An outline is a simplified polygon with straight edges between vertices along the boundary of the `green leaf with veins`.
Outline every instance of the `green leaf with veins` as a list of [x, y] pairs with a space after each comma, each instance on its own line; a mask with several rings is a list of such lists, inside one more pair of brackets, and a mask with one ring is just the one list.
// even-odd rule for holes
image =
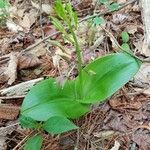
[[39, 123], [33, 119], [29, 117], [23, 116], [21, 115], [19, 118], [20, 125], [25, 128], [29, 128], [38, 129], [39, 125]]
[[[82, 96], [83, 94], [83, 99], [78, 102], [85, 103], [93, 103], [97, 102], [102, 101], [109, 97], [113, 94], [120, 88], [128, 82], [136, 73], [139, 69], [141, 62], [140, 62], [136, 59], [130, 55], [125, 53], [116, 53], [118, 54], [113, 54], [102, 57], [95, 60], [89, 64], [84, 68], [82, 72], [83, 74], [83, 91]], [[79, 93], [79, 82], [78, 77], [76, 80], [76, 88], [78, 91], [77, 93]], [[92, 69], [93, 74], [89, 74], [88, 72], [91, 72]]]
[[43, 129], [51, 134], [59, 134], [75, 129], [79, 128], [69, 120], [67, 118], [59, 116], [55, 116], [50, 118], [43, 124]]
[[43, 140], [41, 135], [35, 135], [37, 136], [30, 137], [25, 144], [24, 149], [25, 150], [41, 150], [41, 148]]
[[27, 117], [30, 117], [38, 121], [45, 121], [49, 118], [55, 116], [64, 116], [68, 118], [73, 118], [71, 119], [77, 118], [88, 112], [90, 106], [81, 104], [76, 100], [75, 84], [75, 82], [73, 81], [67, 81], [64, 86], [63, 88], [58, 85], [54, 79], [51, 78], [43, 81], [42, 81], [35, 86], [30, 91], [26, 96], [23, 102], [21, 110], [21, 114]]

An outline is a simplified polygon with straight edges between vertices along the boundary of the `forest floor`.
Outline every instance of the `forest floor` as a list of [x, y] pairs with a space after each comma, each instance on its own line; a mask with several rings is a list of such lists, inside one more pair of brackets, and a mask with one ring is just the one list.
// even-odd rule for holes
[[[50, 21], [49, 15], [54, 15], [53, 4], [53, 0], [42, 0], [41, 8], [39, 5], [40, 2], [27, 0], [10, 0], [10, 5], [6, 10], [8, 14], [0, 20], [0, 106], [0, 150], [19, 150], [23, 149], [24, 144], [27, 138], [34, 134], [34, 131], [21, 128], [18, 122], [19, 111], [24, 97], [29, 89], [36, 83], [42, 80], [46, 77], [58, 77], [62, 82], [65, 77], [73, 78], [77, 76], [77, 70], [75, 64], [74, 49], [73, 45], [63, 43], [67, 53], [62, 52], [60, 48], [50, 45], [49, 38], [62, 42], [62, 38], [60, 34], [55, 34], [57, 31]], [[144, 63], [136, 76], [128, 83], [110, 98], [106, 102], [95, 105], [87, 115], [75, 121], [80, 127], [78, 131], [72, 131], [65, 134], [55, 136], [51, 136], [42, 132], [44, 139], [43, 150], [130, 150], [150, 150], [150, 90], [149, 86], [150, 82], [150, 63]], [[128, 43], [135, 55], [147, 58], [146, 54], [142, 52], [144, 41], [144, 29], [141, 6], [138, 0], [110, 0], [109, 3], [116, 2], [121, 6], [121, 9], [114, 11], [109, 11], [105, 5], [100, 4], [98, 0], [72, 0], [72, 5], [77, 12], [80, 20], [79, 28], [76, 32], [82, 48], [84, 65], [88, 63], [94, 59], [110, 53], [115, 53], [118, 49], [115, 38], [120, 45], [122, 44], [121, 35], [122, 31], [126, 31], [129, 35], [130, 39]], [[93, 14], [104, 18], [104, 23], [101, 25], [89, 26], [89, 16], [92, 16]]]

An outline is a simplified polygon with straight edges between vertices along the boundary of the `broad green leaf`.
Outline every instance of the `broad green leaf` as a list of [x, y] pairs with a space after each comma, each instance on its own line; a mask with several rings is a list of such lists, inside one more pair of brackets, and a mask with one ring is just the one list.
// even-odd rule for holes
[[133, 53], [130, 48], [129, 44], [125, 43], [124, 43], [121, 45], [122, 49], [123, 49], [128, 52]]
[[111, 11], [114, 11], [119, 9], [119, 4], [117, 3], [113, 3], [110, 5], [108, 5], [108, 9]]
[[[79, 100], [80, 102], [85, 103], [94, 103], [99, 101], [103, 101], [107, 98], [111, 96], [113, 94], [120, 88], [128, 82], [135, 74], [139, 69], [141, 63], [131, 56], [125, 53], [116, 53], [118, 54], [113, 54], [100, 58], [97, 59], [85, 67], [82, 72], [83, 74], [83, 82], [82, 80], [83, 85], [83, 89], [82, 93], [83, 97], [83, 100]], [[79, 89], [79, 78], [77, 78], [76, 85], [77, 89]], [[92, 74], [89, 72], [93, 72]]]
[[28, 139], [26, 143], [25, 142], [24, 150], [41, 150], [41, 148], [43, 140], [41, 135], [38, 135], [34, 136]]
[[21, 115], [19, 118], [20, 125], [25, 128], [38, 128], [38, 123], [34, 120], [32, 118]]
[[26, 117], [21, 115], [19, 118], [19, 121], [22, 127], [27, 128], [32, 128], [36, 129], [40, 126], [39, 125], [36, 121], [29, 117]]
[[129, 40], [129, 34], [125, 31], [124, 30], [121, 34], [121, 36], [123, 43], [127, 43]]
[[55, 81], [55, 80], [51, 78], [43, 81], [42, 81], [33, 87], [30, 91], [26, 96], [23, 102], [21, 110], [21, 114], [27, 117], [30, 117], [38, 121], [44, 121], [48, 120], [48, 118], [55, 116], [63, 116], [69, 118], [77, 118], [81, 116], [86, 113], [89, 109], [89, 106], [81, 104], [80, 103], [76, 101], [76, 95], [74, 81], [70, 81], [66, 82], [65, 86], [63, 87], [58, 86]]
[[94, 20], [94, 24], [97, 26], [105, 23], [104, 19], [102, 18], [104, 17], [95, 17]]
[[79, 128], [69, 120], [67, 118], [58, 116], [56, 116], [49, 118], [43, 125], [43, 129], [51, 134], [59, 134], [75, 129]]

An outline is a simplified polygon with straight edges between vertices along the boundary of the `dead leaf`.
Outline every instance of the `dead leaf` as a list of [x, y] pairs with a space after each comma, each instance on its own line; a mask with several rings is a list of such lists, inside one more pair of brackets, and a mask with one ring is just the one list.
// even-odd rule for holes
[[5, 89], [0, 90], [0, 94], [2, 95], [11, 96], [15, 96], [13, 95], [17, 96], [21, 96], [24, 95], [29, 91], [32, 86], [33, 88], [33, 84], [34, 85], [40, 81], [44, 79], [43, 78], [39, 78], [37, 79], [36, 79], [24, 82], [21, 83], [7, 88]]
[[139, 71], [135, 76], [134, 79], [134, 83], [138, 84], [136, 85], [141, 85], [143, 87], [147, 88], [150, 84], [150, 64], [148, 63], [143, 63], [141, 66], [140, 70]]
[[133, 133], [132, 139], [136, 144], [137, 142], [137, 144], [139, 147], [139, 149], [144, 150], [149, 150], [150, 148], [150, 136], [149, 131], [145, 131], [139, 130], [139, 131], [134, 134]]
[[[30, 53], [34, 55], [35, 56], [39, 57], [45, 55], [47, 51], [46, 50], [45, 45], [46, 44], [42, 43], [41, 44], [37, 46], [30, 50]], [[34, 41], [37, 42], [39, 41]]]
[[11, 20], [7, 20], [6, 24], [8, 29], [13, 32], [17, 33], [19, 31], [23, 31], [23, 28], [20, 26], [16, 24], [12, 21]]
[[137, 26], [135, 25], [127, 25], [126, 29], [129, 34], [135, 34], [136, 31], [137, 33]]
[[29, 54], [19, 55], [18, 58], [18, 69], [20, 70], [21, 69], [25, 69], [33, 67], [35, 67], [41, 64], [41, 62], [37, 57], [32, 54], [31, 54], [27, 53]]
[[109, 150], [119, 150], [120, 147], [120, 143], [117, 141], [115, 141], [114, 146]]
[[17, 71], [18, 59], [16, 54], [15, 53], [11, 53], [10, 55], [10, 59], [7, 69], [5, 73], [8, 77], [9, 78], [8, 83], [10, 85], [15, 82], [15, 81], [17, 77]]
[[7, 150], [7, 148], [6, 137], [2, 136], [0, 136], [0, 150]]
[[23, 29], [24, 27], [26, 31], [29, 31], [31, 26], [34, 24], [37, 18], [37, 13], [38, 15], [37, 11], [36, 11], [32, 9], [31, 8], [30, 12], [25, 14], [22, 20], [21, 19], [19, 23], [21, 27], [22, 25]]
[[121, 4], [126, 3], [127, 0], [117, 0], [117, 3]]
[[107, 130], [105, 131], [95, 132], [92, 134], [96, 137], [101, 138], [106, 138], [114, 135], [115, 133], [115, 131], [111, 130]]
[[43, 12], [44, 12], [49, 15], [51, 15], [51, 16], [55, 14], [54, 11], [53, 7], [51, 5], [47, 4], [42, 4], [42, 8]]
[[[54, 10], [52, 6], [48, 4], [42, 4], [42, 11], [47, 14], [50, 15], [54, 15], [55, 14]], [[40, 10], [40, 5], [39, 4], [32, 1], [31, 2], [32, 6], [39, 10]]]
[[8, 81], [9, 78], [8, 77], [5, 73], [6, 69], [5, 67], [0, 67], [0, 83], [4, 83]]
[[117, 99], [111, 99], [109, 102], [110, 106], [114, 109], [119, 110], [128, 109], [137, 110], [141, 108], [142, 106], [141, 102], [136, 101], [124, 102], [120, 101], [119, 99], [115, 100]]
[[121, 24], [128, 20], [130, 16], [128, 15], [130, 14], [125, 14], [119, 13], [121, 14], [117, 13], [115, 14], [113, 14], [113, 20], [112, 18], [113, 23], [117, 24]]
[[6, 104], [0, 104], [0, 119], [3, 119], [12, 120], [16, 119], [19, 113], [19, 109], [21, 109], [19, 107]]

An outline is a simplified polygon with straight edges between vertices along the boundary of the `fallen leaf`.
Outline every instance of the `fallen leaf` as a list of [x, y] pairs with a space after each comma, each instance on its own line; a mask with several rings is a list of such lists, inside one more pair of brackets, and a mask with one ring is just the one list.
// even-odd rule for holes
[[121, 146], [119, 142], [117, 141], [115, 141], [114, 146], [109, 150], [119, 150], [120, 146]]
[[140, 70], [139, 71], [135, 76], [134, 79], [134, 83], [138, 84], [136, 85], [141, 85], [143, 87], [147, 88], [150, 84], [150, 64], [148, 63], [143, 63], [141, 66]]
[[21, 55], [21, 53], [18, 57], [18, 68], [19, 70], [23, 69], [27, 69], [33, 67], [35, 67], [41, 64], [41, 62], [37, 57], [32, 54], [31, 54], [27, 53], [29, 54], [25, 54]]
[[128, 20], [130, 16], [128, 15], [130, 14], [126, 14], [118, 13], [113, 15], [113, 20], [112, 18], [113, 23], [117, 24], [121, 24]]
[[52, 15], [50, 16], [54, 15], [54, 10], [52, 6], [48, 4], [42, 4], [42, 11], [49, 15]]
[[[30, 53], [34, 55], [35, 56], [39, 57], [45, 55], [47, 51], [46, 52], [46, 48], [44, 43], [41, 43], [41, 44], [37, 46], [30, 50]], [[34, 41], [37, 42], [39, 41]]]
[[5, 89], [0, 90], [0, 94], [2, 95], [11, 96], [15, 96], [13, 95], [17, 96], [21, 96], [24, 95], [29, 91], [32, 86], [33, 88], [33, 84], [34, 85], [40, 81], [44, 79], [42, 78], [37, 78], [39, 79], [34, 79], [29, 81], [23, 82], [19, 84], [9, 87]]
[[0, 119], [12, 120], [16, 119], [19, 113], [19, 109], [21, 109], [19, 107], [6, 104], [0, 104]]
[[105, 131], [95, 132], [93, 133], [94, 137], [102, 138], [106, 138], [114, 135], [115, 133], [115, 131], [111, 130], [107, 130]]
[[137, 146], [138, 145], [140, 150], [149, 150], [150, 148], [150, 136], [149, 131], [145, 131], [145, 132], [140, 130], [139, 131], [134, 134], [133, 133], [132, 139], [136, 144], [137, 142]]
[[118, 110], [128, 109], [137, 110], [141, 108], [142, 106], [141, 102], [136, 101], [124, 102], [123, 102], [118, 99], [117, 100], [115, 99], [111, 99], [109, 102], [110, 105], [113, 109]]
[[0, 136], [0, 150], [7, 150], [7, 145], [6, 140], [7, 138], [3, 136]]
[[8, 29], [11, 31], [16, 33], [20, 31], [23, 31], [23, 28], [20, 26], [16, 24], [12, 21], [11, 20], [7, 20], [6, 24]]
[[8, 77], [5, 73], [6, 69], [6, 67], [0, 67], [0, 83], [4, 83], [8, 81], [9, 78]]
[[5, 73], [8, 77], [9, 78], [8, 83], [10, 85], [15, 82], [15, 81], [17, 77], [17, 73], [18, 59], [16, 54], [15, 53], [11, 53], [10, 56], [9, 64], [8, 65], [7, 69]]
[[136, 31], [137, 33], [137, 26], [135, 25], [127, 25], [126, 27], [126, 31], [130, 34], [135, 34]]
[[22, 20], [21, 19], [19, 23], [21, 27], [22, 25], [23, 29], [24, 27], [26, 31], [29, 31], [31, 26], [34, 24], [37, 18], [37, 13], [38, 15], [37, 11], [31, 9], [30, 12], [25, 14]]
[[[54, 11], [53, 7], [51, 5], [47, 4], [42, 4], [42, 11], [49, 15], [54, 15], [55, 14]], [[39, 10], [40, 10], [40, 5], [39, 4], [32, 1], [31, 2], [32, 6]]]

